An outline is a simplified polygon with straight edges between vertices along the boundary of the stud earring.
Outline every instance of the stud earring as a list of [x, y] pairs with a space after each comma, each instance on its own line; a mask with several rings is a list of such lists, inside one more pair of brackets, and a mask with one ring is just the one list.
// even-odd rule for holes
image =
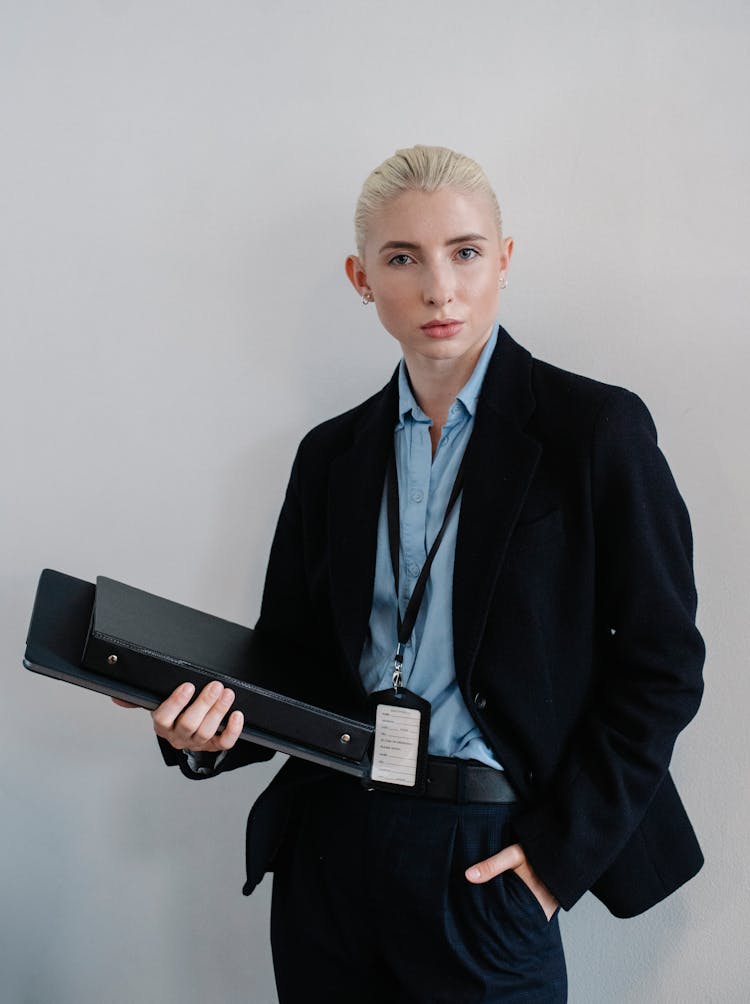
[[362, 297], [362, 304], [367, 305], [370, 303], [374, 302], [374, 297], [371, 291], [367, 290]]
[[499, 282], [499, 288], [503, 290], [507, 288], [508, 284], [507, 278], [501, 274]]

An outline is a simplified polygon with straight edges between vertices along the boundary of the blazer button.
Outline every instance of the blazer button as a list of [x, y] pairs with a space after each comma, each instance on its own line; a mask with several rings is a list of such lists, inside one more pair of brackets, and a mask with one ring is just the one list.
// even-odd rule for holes
[[483, 710], [486, 706], [486, 698], [479, 692], [477, 692], [474, 697], [474, 703], [478, 710]]

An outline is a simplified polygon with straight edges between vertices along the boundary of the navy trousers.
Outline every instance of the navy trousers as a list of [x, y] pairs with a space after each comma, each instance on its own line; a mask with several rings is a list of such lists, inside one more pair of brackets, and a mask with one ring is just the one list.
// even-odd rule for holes
[[562, 1004], [567, 1000], [566, 970], [557, 916], [549, 922], [534, 895], [517, 875], [509, 871], [479, 886], [465, 879], [464, 870], [512, 842], [507, 827], [517, 804], [457, 804], [389, 792], [367, 791], [354, 779], [341, 775], [308, 787], [275, 866], [271, 920], [271, 941], [280, 1004], [355, 1002], [359, 1004], [475, 1004], [495, 1002]]

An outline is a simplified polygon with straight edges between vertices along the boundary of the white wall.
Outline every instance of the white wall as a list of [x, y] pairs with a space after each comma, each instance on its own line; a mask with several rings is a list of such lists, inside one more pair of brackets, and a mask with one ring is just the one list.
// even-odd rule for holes
[[750, 991], [745, 934], [748, 929], [747, 673], [748, 457], [748, 8], [744, 2], [540, 2], [237, 2], [3, 0], [0, 4], [0, 287], [2, 491], [2, 772], [0, 776], [0, 998], [9, 1004], [196, 1004], [205, 1000], [267, 1004], [275, 1000], [267, 936], [268, 880], [249, 901], [241, 897], [245, 812], [276, 764], [193, 785], [160, 765], [146, 714], [121, 712], [96, 695], [26, 673], [19, 665], [37, 576], [46, 565], [86, 578], [107, 574], [248, 624], [255, 620], [270, 539], [295, 445], [310, 425], [357, 402], [384, 383], [398, 355], [371, 310], [364, 310], [342, 276], [356, 194], [368, 170], [399, 146], [420, 142], [449, 145], [476, 156], [494, 181], [517, 249], [501, 317], [516, 339], [544, 359], [636, 390], [648, 402], [694, 523], [701, 626], [708, 646], [706, 698], [699, 717], [678, 744], [673, 770], [705, 848], [708, 865], [685, 889], [640, 919], [616, 922], [589, 896], [563, 920], [574, 1004], [744, 1003]]

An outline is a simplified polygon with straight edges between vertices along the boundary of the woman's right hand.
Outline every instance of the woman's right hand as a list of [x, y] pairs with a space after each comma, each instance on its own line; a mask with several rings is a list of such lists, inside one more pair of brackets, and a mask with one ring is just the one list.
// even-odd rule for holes
[[[165, 740], [175, 749], [196, 752], [217, 752], [231, 749], [239, 738], [245, 718], [240, 710], [232, 712], [222, 733], [217, 735], [217, 729], [232, 705], [235, 695], [231, 688], [226, 688], [217, 680], [206, 685], [193, 703], [188, 705], [195, 691], [193, 683], [182, 683], [164, 702], [151, 712], [154, 730], [157, 736]], [[113, 702], [123, 707], [135, 707], [127, 703], [113, 698]]]

